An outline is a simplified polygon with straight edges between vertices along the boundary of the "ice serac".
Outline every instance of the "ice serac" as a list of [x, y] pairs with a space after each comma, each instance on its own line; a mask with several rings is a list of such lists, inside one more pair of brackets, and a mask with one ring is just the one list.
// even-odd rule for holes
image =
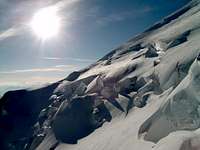
[[82, 70], [73, 72], [66, 78], [58, 82], [38, 89], [11, 91], [6, 93], [0, 100], [0, 149], [11, 150], [136, 150], [140, 149], [145, 150], [200, 150], [200, 60], [200, 1], [193, 0], [185, 6], [162, 20], [138, 36], [132, 39], [115, 49], [92, 65]]

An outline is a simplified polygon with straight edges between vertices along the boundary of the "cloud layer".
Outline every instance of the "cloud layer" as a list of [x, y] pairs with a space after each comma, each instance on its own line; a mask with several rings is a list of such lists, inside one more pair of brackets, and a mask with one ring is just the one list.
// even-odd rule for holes
[[[54, 0], [46, 0], [42, 1], [38, 0], [1, 0], [0, 3], [0, 21], [2, 22], [0, 28], [0, 41], [8, 38], [14, 36], [21, 34], [27, 30], [27, 26], [29, 23], [30, 19], [37, 10], [41, 8], [46, 7], [52, 6], [57, 7], [59, 11], [65, 10], [73, 7], [79, 2], [83, 1], [81, 0], [60, 0], [62, 1]], [[2, 27], [3, 29], [3, 30], [1, 29]], [[5, 27], [10, 27], [8, 28]]]
[[79, 62], [82, 62], [91, 63], [96, 61], [93, 59], [86, 59], [82, 58], [68, 57], [42, 57], [42, 59], [49, 60], [67, 60]]
[[13, 90], [22, 88], [26, 88], [34, 86], [39, 86], [44, 84], [51, 83], [58, 81], [66, 77], [67, 75], [68, 74], [74, 70], [79, 69], [81, 69], [80, 68], [74, 65], [62, 64], [60, 65], [59, 65], [43, 68], [22, 69], [17, 70], [1, 71], [0, 72], [0, 95], [9, 90]]
[[42, 72], [55, 72], [53, 71], [58, 72], [64, 72], [76, 69], [77, 67], [73, 65], [58, 65], [54, 66], [46, 68], [40, 68], [24, 69], [18, 70], [4, 71], [0, 71], [0, 74], [14, 74], [23, 73], [27, 73]]

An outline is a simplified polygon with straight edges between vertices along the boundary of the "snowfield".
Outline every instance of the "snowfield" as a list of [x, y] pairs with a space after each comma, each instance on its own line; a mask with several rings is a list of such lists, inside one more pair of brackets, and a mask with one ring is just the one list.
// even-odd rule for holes
[[139, 150], [200, 150], [200, 1], [193, 0], [185, 6], [141, 34], [130, 40], [101, 59], [87, 68], [79, 71], [75, 71], [66, 78], [50, 85], [36, 89], [32, 89], [13, 91], [7, 92], [0, 100], [0, 106], [1, 110], [0, 119], [0, 149], [13, 150]]

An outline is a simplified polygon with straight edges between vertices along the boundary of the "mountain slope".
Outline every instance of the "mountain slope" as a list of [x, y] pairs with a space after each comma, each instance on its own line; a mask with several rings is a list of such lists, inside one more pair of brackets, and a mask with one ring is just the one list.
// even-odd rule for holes
[[167, 149], [180, 150], [195, 150], [200, 149], [200, 134], [199, 130], [200, 126], [200, 56], [198, 56], [200, 52], [200, 1], [192, 1], [184, 7], [147, 30], [143, 33], [127, 42], [90, 66], [82, 70], [73, 72], [65, 79], [51, 85], [41, 88], [33, 90], [23, 90], [7, 92], [0, 100], [1, 115], [0, 118], [0, 133], [1, 149], [27, 149], [47, 150], [51, 149], [62, 150], [124, 150], [140, 149], [145, 150], [163, 150]]

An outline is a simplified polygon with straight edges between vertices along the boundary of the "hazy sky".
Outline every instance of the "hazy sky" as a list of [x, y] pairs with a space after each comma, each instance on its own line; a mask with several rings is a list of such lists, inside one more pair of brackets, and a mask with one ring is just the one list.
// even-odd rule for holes
[[[59, 0], [0, 0], [0, 94], [9, 89], [13, 89], [38, 84], [55, 81], [64, 77], [69, 73], [84, 67], [90, 64], [121, 44], [146, 29], [154, 23], [181, 7], [189, 1], [187, 0]], [[33, 33], [27, 25], [30, 21], [35, 12], [41, 8], [46, 7], [52, 5], [56, 5], [59, 9], [59, 15], [62, 19], [63, 24], [59, 36], [48, 40], [42, 43]]]

